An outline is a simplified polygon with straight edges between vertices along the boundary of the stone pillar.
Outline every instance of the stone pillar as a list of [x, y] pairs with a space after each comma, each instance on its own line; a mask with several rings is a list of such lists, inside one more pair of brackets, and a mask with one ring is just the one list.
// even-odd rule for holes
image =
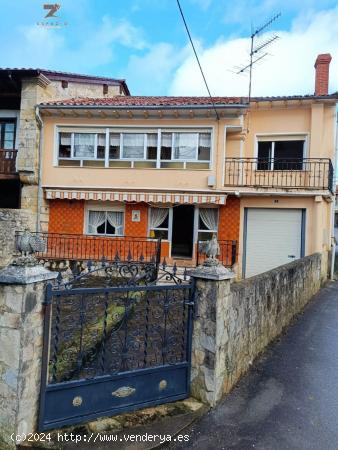
[[231, 280], [235, 277], [234, 273], [219, 264], [206, 260], [205, 264], [188, 273], [196, 280], [195, 293], [195, 313], [192, 346], [191, 392], [194, 397], [214, 407], [221, 398], [224, 392], [224, 383], [228, 375], [227, 358], [225, 352], [226, 345], [228, 338], [225, 323], [228, 304], [230, 297], [230, 288]]
[[0, 271], [0, 448], [4, 450], [16, 448], [15, 442], [11, 439], [11, 435], [33, 432], [37, 431], [37, 422], [40, 382], [43, 338], [43, 305], [46, 281], [54, 278], [58, 275], [36, 264], [33, 257], [21, 257], [15, 262]]

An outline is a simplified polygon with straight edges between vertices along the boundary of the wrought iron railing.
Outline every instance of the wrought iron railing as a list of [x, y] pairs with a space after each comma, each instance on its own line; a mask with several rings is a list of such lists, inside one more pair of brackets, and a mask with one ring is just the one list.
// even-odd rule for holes
[[225, 158], [225, 170], [224, 185], [229, 186], [265, 188], [305, 189], [316, 189], [333, 191], [333, 179], [334, 172], [332, 163], [330, 159], [325, 158], [282, 159], [274, 158]]
[[[161, 239], [156, 240], [148, 238], [125, 236], [118, 236], [114, 237], [70, 234], [61, 234], [45, 232], [31, 233], [32, 237], [40, 242], [40, 249], [34, 253], [38, 259], [55, 260], [85, 260], [99, 261], [103, 259], [107, 261], [121, 260], [122, 261], [141, 261], [148, 262], [153, 261], [158, 265], [160, 261]], [[16, 244], [18, 248], [20, 238], [24, 235], [25, 231], [18, 231], [16, 234]]]
[[12, 174], [16, 173], [16, 164], [17, 150], [14, 150], [0, 149], [0, 173], [3, 174]]
[[[222, 264], [227, 267], [231, 267], [235, 264], [237, 256], [237, 240], [219, 240], [220, 253], [217, 257]], [[199, 241], [197, 247], [196, 265], [202, 264], [206, 260], [206, 255], [201, 252], [202, 247], [205, 241]]]

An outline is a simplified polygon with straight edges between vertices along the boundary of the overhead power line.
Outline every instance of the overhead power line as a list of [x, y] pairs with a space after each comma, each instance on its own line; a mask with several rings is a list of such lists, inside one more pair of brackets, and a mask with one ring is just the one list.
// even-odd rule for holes
[[188, 27], [182, 8], [179, 0], [177, 0], [177, 4], [184, 24], [187, 33], [196, 59], [202, 76], [209, 96], [215, 112], [218, 121], [219, 119], [219, 115], [216, 108], [215, 104], [211, 95], [209, 87], [205, 76], [203, 70], [197, 53]]

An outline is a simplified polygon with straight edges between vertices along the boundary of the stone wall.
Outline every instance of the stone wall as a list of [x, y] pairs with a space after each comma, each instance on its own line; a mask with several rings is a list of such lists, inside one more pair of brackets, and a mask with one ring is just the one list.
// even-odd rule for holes
[[197, 310], [194, 325], [192, 363], [192, 394], [197, 398], [213, 406], [218, 402], [225, 393], [229, 392], [242, 374], [246, 372], [254, 360], [273, 339], [277, 337], [297, 313], [299, 313], [311, 298], [320, 288], [322, 279], [321, 254], [315, 254], [235, 284], [228, 280], [217, 281], [196, 279], [196, 298]]
[[16, 252], [15, 247], [15, 232], [24, 230], [27, 228], [34, 231], [35, 217], [32, 211], [15, 209], [0, 209], [0, 268], [6, 266], [10, 261], [14, 253]]
[[39, 266], [29, 267], [9, 266], [0, 271], [0, 449], [4, 450], [17, 448], [11, 437], [12, 433], [17, 434], [33, 432], [37, 430], [37, 422], [43, 341], [43, 321], [44, 317], [42, 304], [45, 297], [45, 280], [55, 278], [56, 275]]

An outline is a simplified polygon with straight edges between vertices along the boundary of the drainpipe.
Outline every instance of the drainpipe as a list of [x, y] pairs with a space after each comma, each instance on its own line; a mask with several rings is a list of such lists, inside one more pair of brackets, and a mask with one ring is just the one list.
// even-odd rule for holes
[[42, 172], [42, 154], [43, 132], [43, 121], [38, 106], [36, 106], [35, 109], [35, 115], [38, 127], [40, 131], [39, 145], [38, 158], [38, 190], [37, 207], [36, 230], [37, 232], [42, 230], [41, 229], [40, 218], [41, 212], [42, 194], [43, 196], [41, 184]]
[[[335, 267], [335, 255], [336, 251], [335, 230], [334, 226], [335, 224], [335, 201], [336, 197], [334, 195], [333, 200], [333, 201], [331, 205], [332, 210], [331, 211], [331, 228], [333, 236], [331, 238], [331, 262], [330, 279], [332, 280], [334, 279]], [[337, 128], [338, 120], [337, 111], [336, 114], [336, 119], [335, 142], [335, 148], [334, 171], [334, 176], [337, 177], [336, 168], [337, 170], [337, 164], [338, 150], [337, 143], [338, 145], [337, 134]], [[336, 177], [333, 184], [334, 186], [334, 193], [336, 193]]]

